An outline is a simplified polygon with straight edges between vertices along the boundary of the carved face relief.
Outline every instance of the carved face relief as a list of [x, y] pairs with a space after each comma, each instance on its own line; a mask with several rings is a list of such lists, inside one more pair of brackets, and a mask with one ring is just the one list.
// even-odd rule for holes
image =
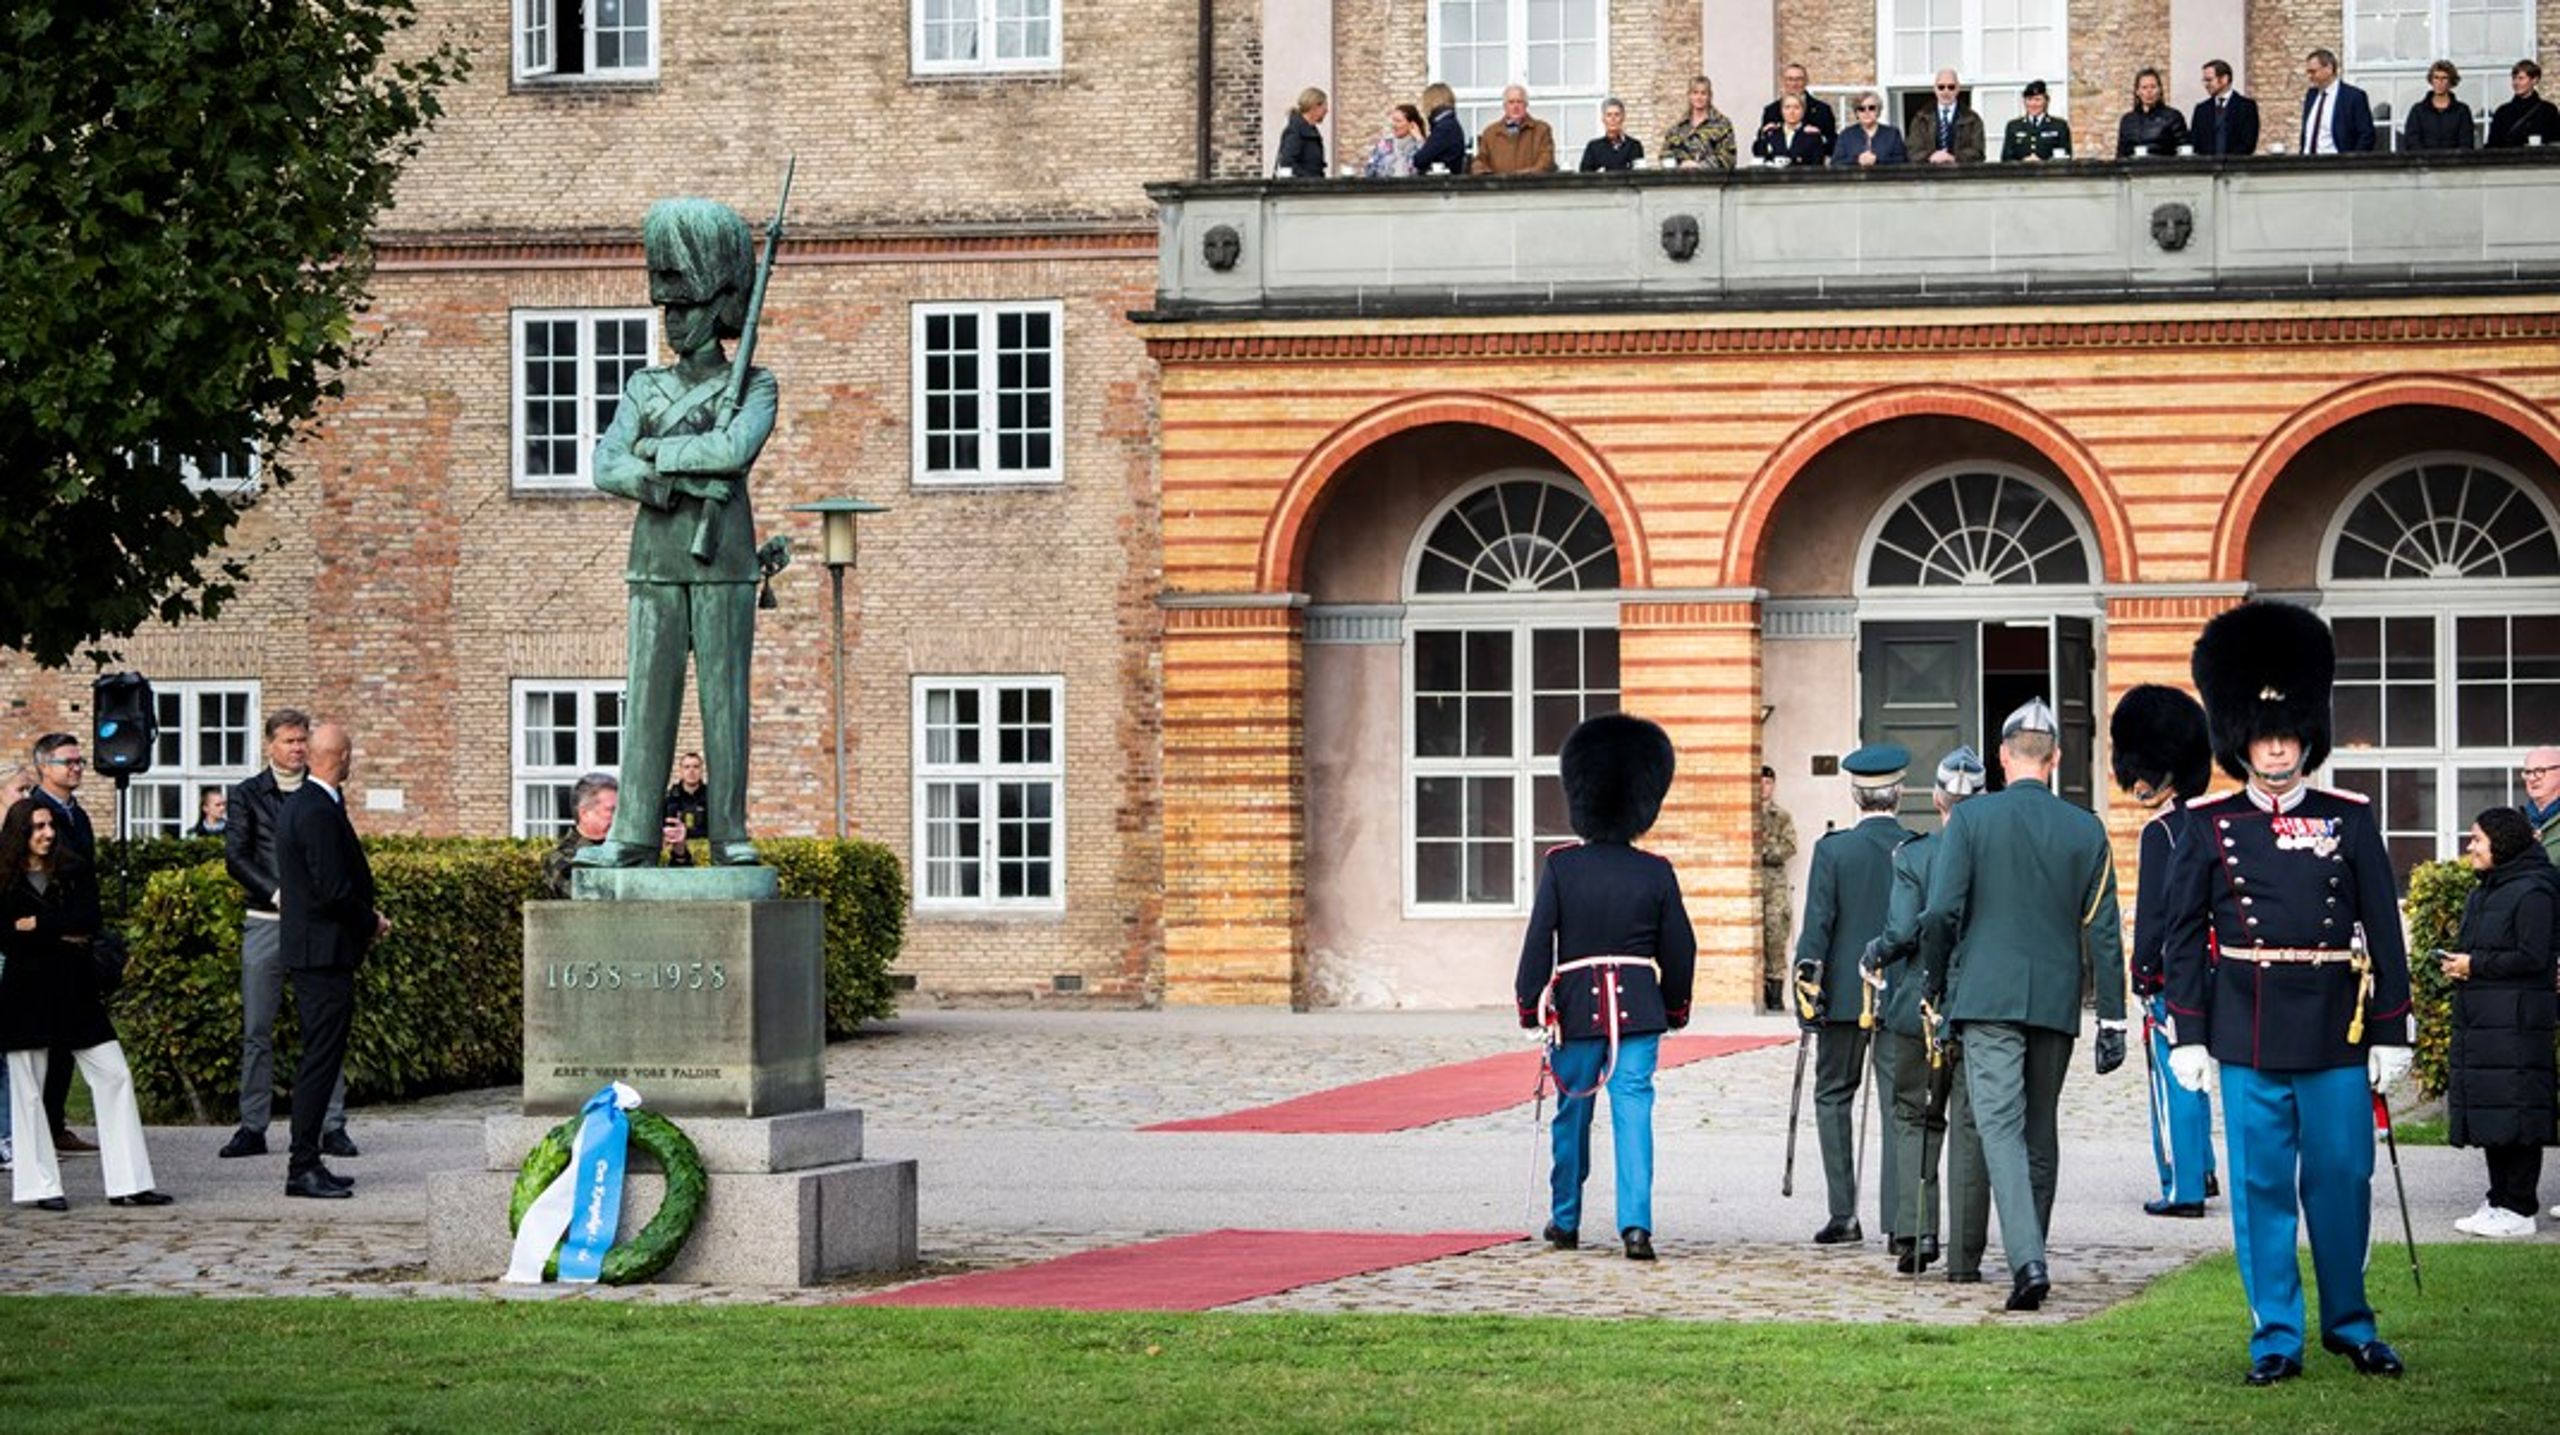
[[1241, 236], [1233, 226], [1222, 224], [1209, 229], [1203, 237], [1203, 259], [1212, 270], [1222, 273], [1232, 270], [1238, 262], [1241, 254]]
[[2152, 211], [2150, 232], [2157, 246], [2164, 251], [2173, 252], [2183, 250], [2192, 238], [2194, 218], [2191, 208], [2183, 203], [2171, 202], [2159, 205]]
[[1700, 245], [1700, 232], [1697, 218], [1688, 214], [1677, 214], [1665, 218], [1661, 224], [1660, 241], [1664, 254], [1675, 262], [1687, 262], [1694, 258]]

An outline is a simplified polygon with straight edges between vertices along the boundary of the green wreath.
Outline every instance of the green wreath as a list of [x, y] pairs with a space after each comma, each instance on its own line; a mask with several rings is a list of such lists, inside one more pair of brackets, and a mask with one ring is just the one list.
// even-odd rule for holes
[[[655, 1159], [667, 1181], [660, 1209], [637, 1235], [606, 1250], [599, 1277], [603, 1284], [634, 1284], [654, 1278], [679, 1255], [696, 1222], [707, 1191], [707, 1181], [698, 1152], [691, 1140], [667, 1118], [641, 1107], [628, 1111], [630, 1143]], [[518, 1230], [529, 1206], [568, 1167], [577, 1130], [583, 1117], [574, 1115], [551, 1130], [526, 1156], [512, 1190], [509, 1217], [510, 1235]], [[556, 1249], [545, 1264], [545, 1279], [557, 1279], [558, 1255]]]

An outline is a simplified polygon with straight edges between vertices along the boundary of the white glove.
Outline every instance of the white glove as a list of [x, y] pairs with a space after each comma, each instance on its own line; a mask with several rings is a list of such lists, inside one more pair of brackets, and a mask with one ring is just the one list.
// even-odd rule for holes
[[2169, 1064], [2171, 1076], [2181, 1088], [2194, 1093], [2206, 1093], [2211, 1084], [2217, 1065], [2206, 1046], [2198, 1044], [2172, 1048]]
[[2369, 1079], [2373, 1091], [2383, 1092], [2403, 1079], [2409, 1072], [2413, 1059], [2412, 1050], [2405, 1046], [2375, 1046], [2369, 1049], [2368, 1065]]

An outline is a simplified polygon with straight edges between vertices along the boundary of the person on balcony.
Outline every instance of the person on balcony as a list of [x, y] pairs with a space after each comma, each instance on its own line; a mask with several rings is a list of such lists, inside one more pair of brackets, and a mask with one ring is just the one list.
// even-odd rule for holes
[[1915, 111], [1904, 128], [1908, 143], [1923, 147], [1927, 163], [1945, 165], [1982, 163], [1986, 155], [1985, 128], [1979, 114], [1964, 102], [1960, 79], [1952, 68], [1938, 70], [1933, 84], [1935, 103]]
[[1753, 156], [1768, 164], [1821, 166], [1825, 161], [1827, 147], [1824, 134], [1806, 122], [1806, 103], [1801, 95], [1786, 95], [1779, 100], [1781, 121], [1778, 127], [1760, 132], [1753, 145]]
[[2005, 128], [2001, 158], [2002, 163], [2028, 162], [2071, 158], [2072, 138], [2068, 122], [2049, 113], [2048, 88], [2045, 81], [2037, 79], [2029, 82], [2022, 92], [2023, 115], [2010, 121]]
[[1426, 128], [1419, 109], [1410, 103], [1396, 105], [1389, 113], [1388, 131], [1373, 144], [1363, 168], [1364, 176], [1370, 178], [1393, 178], [1408, 177], [1416, 173], [1414, 158], [1420, 147]]
[[2411, 108], [2405, 124], [2400, 148], [2405, 151], [2467, 150], [2476, 147], [2477, 137], [2474, 118], [2467, 105], [2453, 97], [2460, 80], [2459, 70], [2450, 60], [2440, 59], [2431, 66], [2427, 74], [2428, 94]]
[[1758, 134], [1765, 136], [1783, 125], [1783, 107], [1787, 99], [1794, 98], [1804, 106], [1802, 124], [1817, 131], [1826, 161], [1839, 129], [1834, 112], [1828, 103], [1807, 92], [1808, 72], [1802, 64], [1790, 63], [1781, 72], [1781, 95], [1763, 107]]
[[1545, 122], [1530, 116], [1526, 88], [1515, 84], [1503, 90], [1501, 118], [1486, 127], [1478, 139], [1470, 173], [1497, 175], [1553, 173], [1557, 170], [1552, 130]]
[[1662, 159], [1665, 165], [1680, 168], [1734, 169], [1737, 161], [1737, 142], [1732, 121], [1714, 108], [1712, 82], [1707, 76], [1692, 76], [1688, 87], [1686, 115], [1665, 134]]
[[1881, 99], [1875, 91], [1866, 91], [1857, 96], [1853, 105], [1853, 123], [1841, 132], [1833, 151], [1831, 162], [1834, 167], [1855, 168], [1907, 164], [1910, 157], [1902, 136], [1895, 127], [1881, 122]]
[[2491, 118], [2485, 148], [2525, 147], [2531, 143], [2560, 146], [2560, 106], [2539, 95], [2537, 86], [2543, 72], [2537, 62], [2529, 58], [2518, 61], [2511, 69], [2512, 100], [2499, 106]]
[[1454, 91], [1444, 83], [1435, 82], [1426, 87], [1421, 98], [1421, 108], [1427, 119], [1427, 135], [1412, 157], [1416, 174], [1465, 173], [1469, 169], [1468, 142], [1457, 116]]
[[2121, 159], [2140, 155], [2173, 156], [2188, 142], [2188, 126], [2178, 109], [2165, 103], [2165, 87], [2158, 69], [2144, 66], [2135, 76], [2135, 106], [2120, 118], [2117, 157]]
[[1319, 127], [1327, 116], [1329, 105], [1327, 95], [1322, 89], [1310, 87], [1301, 92], [1293, 111], [1287, 120], [1276, 157], [1274, 175], [1278, 178], [1319, 179], [1327, 174], [1325, 142]]
[[1601, 109], [1603, 134], [1588, 141], [1579, 166], [1580, 172], [1625, 171], [1633, 168], [1645, 155], [1641, 141], [1625, 133], [1625, 105], [1617, 97], [1604, 99]]
[[2198, 155], [2216, 158], [2246, 156], [2256, 152], [2260, 128], [2258, 108], [2254, 100], [2235, 91], [2232, 67], [2222, 59], [2209, 60], [2201, 69], [2206, 98], [2197, 105], [2189, 122], [2190, 139]]

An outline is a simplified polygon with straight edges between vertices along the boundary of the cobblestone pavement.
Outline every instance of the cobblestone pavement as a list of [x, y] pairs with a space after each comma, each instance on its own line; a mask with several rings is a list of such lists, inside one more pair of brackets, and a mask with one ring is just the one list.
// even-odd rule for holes
[[[215, 1161], [219, 1128], [154, 1128], [150, 1138], [159, 1181], [180, 1203], [161, 1211], [108, 1210], [97, 1197], [95, 1161], [70, 1163], [71, 1214], [0, 1210], [0, 1291], [822, 1304], [880, 1287], [1170, 1234], [1243, 1224], [1312, 1229], [1500, 1229], [1523, 1216], [1531, 1156], [1525, 1107], [1392, 1136], [1139, 1135], [1142, 1124], [1227, 1112], [1343, 1084], [1524, 1047], [1506, 1013], [1042, 1012], [918, 1012], [829, 1051], [830, 1101], [865, 1108], [871, 1154], [920, 1160], [924, 1194], [920, 1269], [804, 1290], [654, 1286], [576, 1290], [434, 1283], [424, 1279], [425, 1173], [479, 1164], [478, 1116], [512, 1110], [512, 1088], [358, 1110], [363, 1189], [355, 1203], [277, 1201], [282, 1160]], [[1820, 1160], [1807, 1119], [1793, 1204], [1773, 1200], [1795, 1051], [1792, 1044], [1681, 1066], [1659, 1079], [1661, 1262], [1651, 1268], [1620, 1260], [1613, 1241], [1565, 1255], [1528, 1241], [1306, 1288], [1236, 1306], [1234, 1310], [1463, 1312], [1697, 1319], [1899, 1320], [1942, 1324], [2004, 1319], [1996, 1238], [1983, 1287], [1894, 1278], [1877, 1238], [1850, 1250], [1802, 1244], [1820, 1215]], [[2054, 1239], [2055, 1299], [2039, 1320], [2074, 1319], [2110, 1304], [2201, 1252], [2228, 1247], [2227, 1216], [2195, 1223], [2122, 1220], [2150, 1182], [2141, 1063], [2097, 1079], [2081, 1057], [2063, 1096], [2064, 1196]], [[2426, 1238], [2477, 1202], [2473, 1153], [2408, 1151]], [[1790, 1035], [1782, 1022], [1729, 1014], [1702, 1024], [1714, 1032]], [[1602, 1175], [1589, 1200], [1605, 1212]]]

